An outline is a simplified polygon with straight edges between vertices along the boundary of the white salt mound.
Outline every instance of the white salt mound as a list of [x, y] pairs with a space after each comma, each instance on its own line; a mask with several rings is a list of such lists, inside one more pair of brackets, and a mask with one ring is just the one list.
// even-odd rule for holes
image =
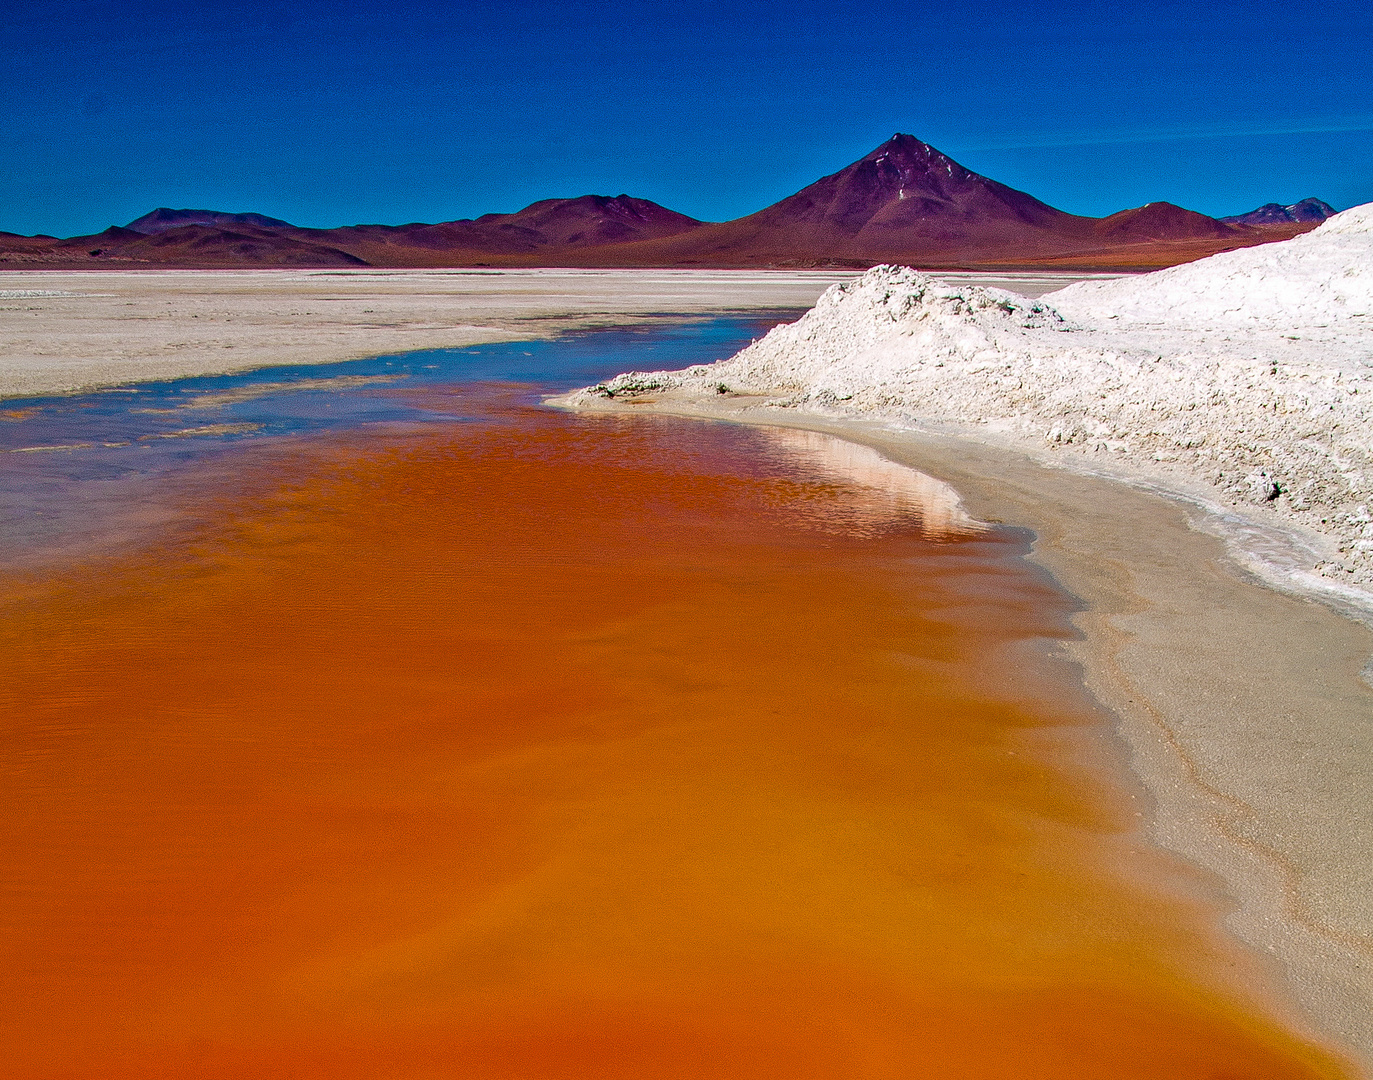
[[1122, 325], [1155, 324], [1209, 328], [1223, 325], [1279, 329], [1300, 328], [1373, 317], [1373, 203], [1338, 213], [1313, 231], [1288, 241], [1232, 251], [1138, 278], [1078, 283], [1054, 294], [1054, 305], [1064, 316], [1086, 321], [1114, 321]]
[[1359, 587], [1373, 583], [1373, 216], [1372, 203], [1336, 215], [1308, 234], [1137, 277], [1079, 283], [1035, 301], [1001, 290], [947, 284], [907, 268], [882, 266], [826, 292], [811, 311], [725, 361], [681, 372], [629, 373], [585, 393], [626, 397], [645, 392], [768, 394], [774, 406], [914, 424], [968, 426], [1193, 492], [1208, 489], [1216, 502], [1262, 507], [1262, 514], [1309, 526], [1332, 539], [1332, 554], [1313, 567], [1322, 575]]

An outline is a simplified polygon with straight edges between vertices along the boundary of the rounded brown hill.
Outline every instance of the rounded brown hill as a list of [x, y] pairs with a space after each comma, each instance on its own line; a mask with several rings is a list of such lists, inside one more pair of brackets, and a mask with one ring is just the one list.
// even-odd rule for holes
[[1094, 231], [1105, 240], [1173, 240], [1232, 236], [1236, 233], [1232, 227], [1205, 215], [1165, 202], [1153, 202], [1141, 207], [1118, 212], [1096, 222]]
[[550, 248], [578, 248], [664, 238], [699, 228], [703, 223], [653, 202], [623, 194], [616, 196], [585, 195], [577, 198], [540, 200], [514, 214], [486, 214], [476, 219], [464, 219], [416, 229], [406, 233], [405, 242], [416, 246], [441, 249], [466, 249], [494, 254], [523, 254]]

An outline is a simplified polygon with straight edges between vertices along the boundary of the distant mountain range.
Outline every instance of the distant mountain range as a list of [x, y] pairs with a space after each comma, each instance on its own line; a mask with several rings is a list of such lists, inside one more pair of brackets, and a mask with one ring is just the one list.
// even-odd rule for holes
[[1285, 206], [1277, 203], [1268, 203], [1248, 213], [1219, 219], [1223, 222], [1262, 226], [1312, 222], [1319, 223], [1334, 215], [1337, 211], [1326, 203], [1316, 198], [1307, 198], [1297, 203]]
[[627, 267], [865, 267], [888, 261], [930, 268], [1110, 267], [1149, 268], [1184, 262], [1223, 250], [1283, 239], [1308, 230], [1336, 211], [1314, 197], [1289, 206], [1273, 203], [1239, 216], [1218, 220], [1162, 201], [1100, 218], [1072, 215], [967, 169], [914, 136], [897, 134], [869, 155], [754, 214], [724, 223], [707, 223], [628, 195], [543, 200], [516, 212], [435, 224], [361, 225], [312, 230], [258, 214], [160, 208], [122, 227], [114, 226], [97, 235], [63, 239], [0, 233], [0, 267], [341, 267], [540, 266]]

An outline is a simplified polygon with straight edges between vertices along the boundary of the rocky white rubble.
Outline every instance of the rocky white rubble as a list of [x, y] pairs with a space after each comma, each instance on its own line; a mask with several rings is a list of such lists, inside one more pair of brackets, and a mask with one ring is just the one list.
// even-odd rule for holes
[[766, 394], [773, 406], [918, 424], [969, 425], [1066, 454], [1133, 468], [1148, 477], [1210, 488], [1217, 502], [1252, 504], [1328, 535], [1340, 552], [1316, 567], [1324, 575], [1366, 588], [1373, 579], [1373, 203], [1340, 213], [1304, 236], [1137, 277], [1079, 283], [1035, 301], [1002, 290], [950, 285], [909, 269], [885, 265], [827, 291], [811, 311], [725, 361], [680, 372], [628, 373], [584, 393], [626, 397], [651, 392]]

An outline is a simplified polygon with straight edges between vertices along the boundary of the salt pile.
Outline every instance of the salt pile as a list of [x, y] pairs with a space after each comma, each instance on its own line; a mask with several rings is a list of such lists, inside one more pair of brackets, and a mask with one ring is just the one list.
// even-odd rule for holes
[[1053, 295], [1058, 311], [1083, 320], [1172, 325], [1203, 329], [1220, 326], [1265, 327], [1278, 330], [1320, 326], [1373, 316], [1373, 203], [1336, 214], [1316, 230], [1288, 241], [1238, 250], [1137, 278], [1078, 283]]
[[1002, 290], [947, 284], [907, 268], [883, 266], [827, 291], [802, 319], [783, 326], [726, 361], [681, 372], [629, 373], [585, 392], [605, 396], [735, 393], [767, 395], [769, 406], [883, 420], [907, 426], [950, 425], [1148, 479], [1310, 527], [1330, 537], [1332, 551], [1314, 569], [1328, 577], [1367, 588], [1373, 579], [1373, 203], [1338, 214], [1309, 234], [1138, 277], [1076, 284], [1035, 301]]

